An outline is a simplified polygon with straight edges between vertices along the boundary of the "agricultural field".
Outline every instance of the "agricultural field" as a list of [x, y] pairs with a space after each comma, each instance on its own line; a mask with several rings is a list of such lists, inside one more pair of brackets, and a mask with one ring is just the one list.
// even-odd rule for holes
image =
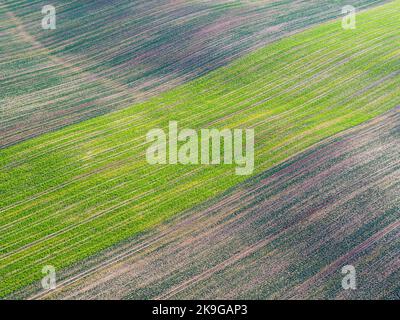
[[[38, 297], [56, 299], [153, 299], [157, 298], [222, 299], [274, 299], [293, 298], [300, 299], [344, 298], [367, 299], [393, 299], [400, 293], [400, 220], [400, 150], [398, 146], [400, 138], [400, 106], [394, 110], [346, 133], [335, 137], [249, 180], [220, 197], [207, 202], [197, 209], [178, 217], [168, 226], [161, 227], [144, 236], [130, 239], [65, 272], [65, 279], [54, 292]], [[345, 263], [352, 263], [359, 271], [358, 291], [343, 291], [340, 285], [341, 274], [336, 271]], [[22, 292], [35, 294], [35, 287]]]
[[[362, 8], [373, 6], [357, 14], [357, 29], [343, 30], [340, 19], [323, 22], [339, 15], [342, 1], [259, 1], [163, 1], [156, 10], [150, 1], [129, 2], [120, 0], [109, 6], [107, 1], [92, 2], [72, 1], [61, 8], [57, 33], [45, 35], [30, 31], [42, 1], [6, 1], [0, 14], [7, 16], [1, 51], [14, 58], [5, 61], [0, 57], [5, 76], [2, 85], [2, 148], [0, 152], [0, 298], [42, 297], [37, 286], [42, 277], [42, 266], [51, 265], [61, 272], [64, 283], [52, 297], [97, 298], [339, 298], [393, 298], [398, 294], [399, 260], [399, 170], [400, 42], [400, 1], [352, 1]], [[166, 129], [171, 121], [177, 121], [180, 128], [255, 129], [255, 165], [253, 176], [235, 175], [235, 165], [150, 165], [146, 160], [146, 135], [154, 128]], [[357, 296], [347, 296], [333, 285], [344, 256], [363, 270], [368, 284]], [[126, 280], [128, 284], [118, 292], [113, 284]], [[82, 29], [79, 19], [94, 18]], [[78, 5], [87, 11], [82, 17], [77, 14]]]
[[41, 30], [42, 6], [49, 3], [41, 0], [6, 0], [0, 2], [1, 39], [0, 46], [1, 83], [0, 100], [1, 115], [0, 138], [0, 147], [8, 146], [29, 138], [118, 109], [124, 108], [207, 73], [255, 49], [284, 36], [338, 16], [343, 3], [354, 5], [361, 9], [383, 3], [377, 0], [320, 1], [235, 1], [207, 0], [185, 1], [160, 0], [68, 1], [56, 0], [51, 2], [57, 9], [57, 29], [53, 31]]

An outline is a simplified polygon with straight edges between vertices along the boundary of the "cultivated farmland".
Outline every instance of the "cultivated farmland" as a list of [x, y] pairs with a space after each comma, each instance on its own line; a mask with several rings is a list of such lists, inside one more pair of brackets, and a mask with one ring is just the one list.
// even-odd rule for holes
[[[400, 107], [362, 126], [321, 144], [280, 165], [257, 176], [219, 198], [208, 202], [195, 211], [191, 211], [146, 236], [133, 238], [65, 273], [66, 280], [55, 292], [40, 297], [56, 299], [152, 299], [156, 298], [217, 299], [281, 299], [285, 298], [318, 299], [324, 298], [347, 299], [395, 299], [400, 286], [400, 215], [400, 148]], [[358, 272], [358, 288], [354, 291], [344, 291], [341, 287], [341, 267], [348, 264], [354, 265]]]
[[246, 178], [234, 175], [234, 168], [227, 166], [149, 166], [145, 158], [145, 135], [151, 128], [165, 128], [170, 120], [177, 120], [182, 127], [199, 128], [254, 128], [256, 132], [256, 173], [264, 171], [323, 139], [374, 117], [400, 104], [399, 42], [400, 38], [400, 1], [396, 1], [358, 15], [357, 29], [344, 33], [340, 21], [331, 22], [272, 44], [194, 81], [167, 92], [146, 102], [38, 137], [0, 151], [0, 176], [2, 196], [0, 200], [0, 296], [4, 296], [42, 277], [41, 267], [49, 264], [61, 269], [70, 265], [128, 237], [143, 232], [192, 207], [227, 190]]
[[235, 59], [243, 54], [293, 32], [338, 16], [343, 3], [355, 5], [360, 9], [384, 2], [376, 0], [320, 1], [209, 1], [205, 0], [187, 1], [158, 0], [72, 1], [55, 0], [51, 2], [57, 9], [57, 30], [47, 31], [41, 29], [41, 9], [48, 1], [36, 0], [8, 0], [0, 2], [1, 39], [0, 46], [1, 87], [0, 94], [0, 148], [34, 136], [114, 110], [123, 108], [204, 74]]

